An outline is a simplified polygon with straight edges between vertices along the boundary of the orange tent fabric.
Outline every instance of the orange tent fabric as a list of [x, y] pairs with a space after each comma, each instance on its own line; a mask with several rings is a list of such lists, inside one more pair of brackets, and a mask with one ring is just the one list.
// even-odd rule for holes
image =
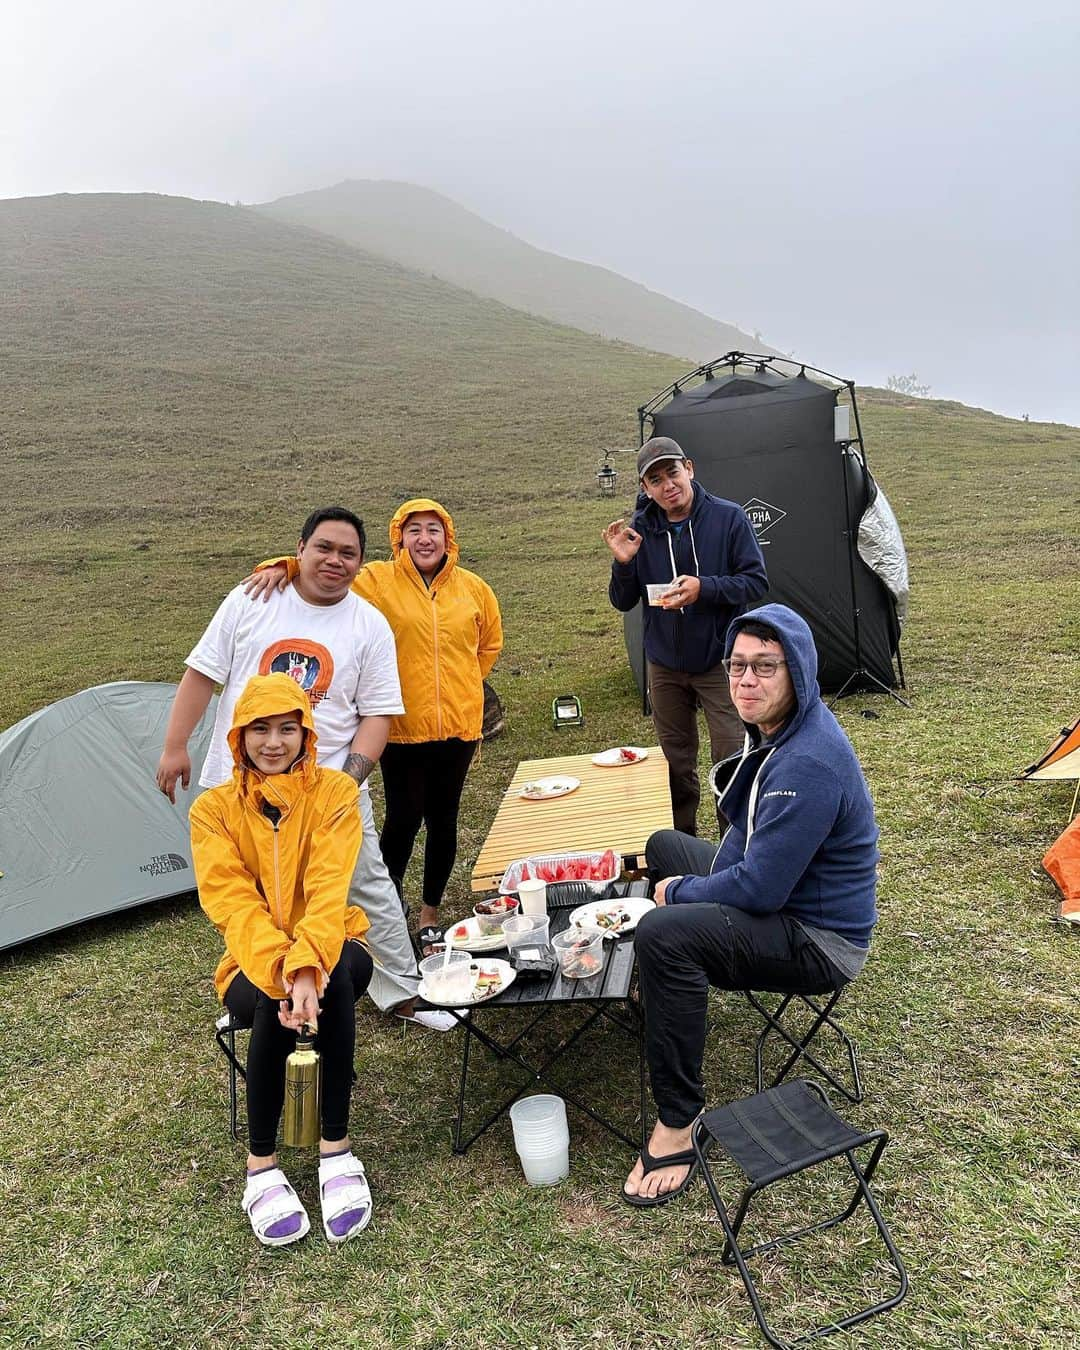
[[1080, 924], [1080, 816], [1077, 816], [1044, 855], [1043, 866], [1061, 891], [1062, 899], [1059, 911], [1061, 919]]
[[1080, 717], [1070, 726], [1063, 728], [1059, 736], [1041, 758], [1020, 773], [1020, 779], [1055, 780], [1080, 779]]

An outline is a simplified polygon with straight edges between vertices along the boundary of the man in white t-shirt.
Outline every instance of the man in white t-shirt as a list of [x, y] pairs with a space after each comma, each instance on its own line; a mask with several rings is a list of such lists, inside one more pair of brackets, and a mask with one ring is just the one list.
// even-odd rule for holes
[[368, 992], [379, 1007], [441, 1030], [455, 1025], [449, 1013], [415, 1012], [418, 973], [400, 899], [382, 861], [366, 780], [385, 748], [391, 718], [403, 712], [393, 636], [385, 617], [349, 589], [363, 561], [364, 525], [352, 512], [335, 507], [314, 512], [304, 524], [297, 551], [299, 571], [292, 583], [265, 605], [252, 606], [240, 585], [228, 594], [190, 655], [172, 707], [157, 776], [159, 789], [173, 801], [178, 778], [187, 789], [192, 771], [186, 745], [217, 684], [222, 685], [211, 743], [199, 781], [206, 788], [228, 781], [234, 766], [227, 739], [237, 698], [253, 674], [287, 673], [305, 690], [313, 707], [320, 764], [349, 773], [360, 784], [361, 850], [350, 888], [350, 902], [362, 906], [371, 924], [367, 938], [377, 962]]

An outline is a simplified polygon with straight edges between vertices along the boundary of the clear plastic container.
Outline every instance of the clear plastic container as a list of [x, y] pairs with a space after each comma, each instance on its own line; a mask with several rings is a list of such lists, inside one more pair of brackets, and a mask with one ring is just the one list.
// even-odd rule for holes
[[604, 959], [603, 934], [596, 932], [573, 927], [553, 937], [552, 943], [559, 961], [561, 973], [568, 978], [590, 978], [602, 971]]

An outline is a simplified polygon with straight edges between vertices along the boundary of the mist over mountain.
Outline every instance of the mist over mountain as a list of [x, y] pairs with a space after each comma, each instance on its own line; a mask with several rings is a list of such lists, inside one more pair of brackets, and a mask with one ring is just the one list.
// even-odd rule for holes
[[610, 270], [538, 249], [435, 191], [405, 182], [349, 180], [325, 189], [293, 195], [262, 205], [259, 209], [276, 218], [308, 226], [422, 272], [430, 273], [478, 294], [579, 329], [699, 362], [733, 349], [776, 353], [758, 333], [749, 334], [653, 291]]

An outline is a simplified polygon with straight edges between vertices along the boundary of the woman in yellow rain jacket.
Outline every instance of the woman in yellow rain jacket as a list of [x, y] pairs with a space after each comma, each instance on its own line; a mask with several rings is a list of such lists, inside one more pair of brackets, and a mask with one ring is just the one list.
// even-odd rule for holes
[[[503, 642], [500, 610], [492, 588], [477, 575], [460, 566], [453, 521], [446, 509], [433, 499], [417, 498], [405, 502], [395, 513], [388, 527], [393, 560], [366, 562], [351, 587], [384, 615], [393, 630], [405, 714], [392, 719], [389, 740], [380, 760], [387, 809], [379, 843], [384, 862], [400, 893], [420, 823], [426, 826], [425, 860], [418, 939], [425, 954], [443, 938], [438, 909], [456, 858], [458, 810], [467, 772], [483, 730], [483, 682], [494, 665]], [[296, 560], [280, 557], [263, 562], [244, 581], [253, 599], [276, 586], [283, 589], [295, 572]]]
[[442, 939], [438, 909], [456, 858], [458, 810], [466, 775], [482, 733], [484, 683], [503, 644], [499, 605], [491, 588], [480, 577], [460, 566], [452, 516], [435, 500], [418, 498], [404, 502], [388, 526], [393, 560], [369, 562], [356, 577], [354, 589], [384, 614], [394, 633], [405, 714], [392, 720], [389, 741], [380, 760], [387, 808], [379, 844], [387, 869], [400, 888], [420, 825], [427, 827], [418, 939], [425, 952]]
[[238, 699], [229, 738], [235, 764], [232, 781], [198, 796], [190, 811], [193, 857], [201, 905], [226, 942], [215, 976], [216, 989], [234, 1018], [252, 1028], [246, 1069], [250, 1147], [243, 1206], [261, 1243], [272, 1246], [294, 1242], [310, 1231], [307, 1212], [276, 1162], [276, 1135], [284, 1098], [285, 1062], [304, 1023], [317, 1024], [323, 1083], [319, 1178], [324, 1231], [331, 1242], [341, 1242], [362, 1230], [371, 1218], [371, 1197], [362, 1165], [352, 1153], [347, 1131], [355, 1032], [355, 1004], [371, 977], [373, 962], [358, 940], [369, 926], [362, 909], [345, 905], [361, 837], [356, 783], [346, 774], [316, 766], [316, 736], [308, 698], [288, 675], [253, 676]]

